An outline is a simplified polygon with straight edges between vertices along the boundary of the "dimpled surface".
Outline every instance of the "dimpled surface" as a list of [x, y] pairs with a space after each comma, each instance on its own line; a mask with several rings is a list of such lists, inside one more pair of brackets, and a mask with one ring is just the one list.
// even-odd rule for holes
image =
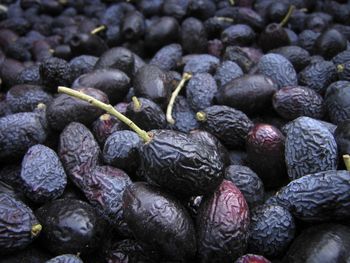
[[289, 209], [290, 212], [296, 217], [304, 221], [313, 221], [345, 220], [350, 217], [350, 173], [347, 171], [328, 171], [306, 175], [298, 179], [294, 180], [280, 190], [275, 197], [277, 203]]
[[271, 53], [273, 54], [268, 54], [261, 57], [258, 64], [258, 68], [260, 73], [265, 75], [269, 77], [277, 84], [278, 88], [281, 88], [287, 86], [293, 85], [297, 85], [298, 81], [296, 72], [292, 64], [286, 58], [281, 55]]
[[198, 55], [193, 55], [185, 65], [184, 70], [184, 72], [193, 73], [191, 74], [202, 73], [211, 73], [215, 72], [216, 69], [220, 62], [221, 61], [217, 58], [213, 56], [205, 54], [202, 54]]
[[296, 228], [293, 217], [289, 211], [281, 206], [273, 205], [264, 205], [258, 207], [252, 211], [251, 222], [249, 229], [250, 235], [248, 243], [248, 252], [263, 255], [267, 257], [277, 257], [283, 254], [290, 243], [294, 238]]
[[214, 97], [217, 91], [217, 86], [215, 81], [211, 74], [207, 73], [200, 73], [196, 74], [190, 79], [186, 88], [186, 97], [191, 107], [194, 111], [198, 111], [206, 108], [212, 105]]
[[285, 159], [289, 178], [294, 179], [299, 178], [307, 174], [336, 169], [337, 167], [337, 145], [335, 139], [330, 131], [323, 125], [316, 120], [308, 117], [298, 117], [288, 129], [285, 145]]
[[236, 186], [231, 182], [224, 179], [221, 184], [214, 193], [214, 194], [202, 203], [197, 217], [198, 253], [201, 263], [212, 262], [220, 262], [222, 263], [231, 262], [243, 254], [246, 248], [248, 236], [249, 218], [249, 213], [248, 206], [242, 194]]
[[49, 148], [43, 145], [35, 145], [30, 148], [24, 157], [22, 164], [22, 168], [20, 177], [27, 197], [36, 202], [45, 202], [49, 200], [54, 199], [62, 195], [67, 183], [67, 177], [60, 161], [56, 153]]
[[350, 81], [338, 81], [331, 84], [327, 89], [325, 97], [325, 105], [329, 116], [333, 124], [339, 124], [348, 119], [350, 119], [350, 105], [349, 101], [350, 97]]
[[139, 163], [139, 153], [138, 151], [142, 143], [140, 137], [134, 132], [127, 130], [117, 131], [113, 133], [108, 138], [105, 143], [103, 151], [103, 158], [106, 163], [124, 170], [133, 172], [138, 167]]
[[177, 64], [181, 59], [182, 55], [182, 49], [181, 45], [177, 44], [172, 44], [165, 46], [158, 51], [154, 56], [150, 62], [150, 64], [155, 65], [164, 70], [168, 71], [176, 68]]
[[234, 62], [230, 61], [223, 61], [217, 69], [214, 78], [220, 88], [232, 80], [239, 77], [243, 76], [243, 72], [239, 65]]
[[96, 215], [95, 210], [88, 203], [73, 199], [59, 199], [45, 204], [36, 211], [36, 215], [43, 227], [42, 236], [42, 244], [52, 253], [58, 255], [68, 253], [77, 254], [75, 253], [80, 253], [84, 254], [93, 252], [100, 243], [103, 229], [103, 225], [100, 219]]
[[134, 235], [144, 246], [157, 251], [165, 258], [179, 261], [193, 258], [196, 252], [196, 243], [194, 225], [189, 215], [184, 207], [175, 199], [171, 196], [162, 192], [160, 188], [151, 186], [145, 183], [140, 182], [133, 184], [126, 189], [123, 198], [123, 207], [126, 220]]
[[249, 131], [253, 124], [249, 118], [242, 112], [233, 108], [226, 106], [221, 106], [215, 105], [205, 109], [203, 112], [206, 114], [206, 120], [200, 123], [201, 128], [211, 133], [217, 137], [225, 145], [230, 148], [240, 147], [244, 147], [246, 138]]
[[264, 187], [263, 183], [256, 173], [253, 172], [249, 167], [240, 165], [231, 165], [226, 167], [225, 174], [224, 178], [232, 182], [237, 186], [244, 196], [250, 208], [254, 208], [253, 207], [259, 204], [263, 201], [264, 193]]
[[173, 192], [189, 196], [192, 195], [200, 195], [214, 190], [219, 185], [223, 175], [224, 164], [218, 151], [211, 146], [191, 139], [189, 135], [179, 132], [167, 130], [154, 130], [152, 140], [148, 143], [143, 144], [140, 150], [140, 156], [141, 160], [140, 171], [147, 179], [149, 182], [153, 182]]
[[122, 196], [127, 186], [131, 184], [131, 181], [128, 175], [123, 171], [117, 168], [109, 166], [97, 166], [93, 172], [89, 185], [84, 189], [84, 193], [86, 197], [89, 201], [100, 213], [106, 219], [110, 222], [113, 227], [118, 228], [123, 224], [122, 199]]
[[31, 231], [33, 226], [39, 223], [35, 216], [30, 208], [20, 201], [15, 199], [9, 195], [4, 193], [0, 193], [0, 254], [5, 254], [9, 252], [16, 251], [25, 247], [29, 245], [32, 241], [34, 237], [32, 236]]
[[28, 112], [33, 111], [38, 104], [41, 103], [47, 104], [51, 102], [52, 96], [43, 90], [42, 87], [34, 85], [17, 85], [12, 87], [7, 93], [6, 97], [6, 101], [9, 103], [11, 111], [15, 113], [16, 112]]
[[298, 77], [300, 85], [306, 86], [314, 90], [320, 94], [324, 94], [327, 88], [331, 83], [337, 79], [337, 74], [335, 65], [329, 61], [320, 61], [313, 63], [309, 64], [306, 68], [299, 73]]
[[276, 92], [273, 97], [273, 106], [277, 113], [282, 117], [288, 120], [292, 120], [298, 117], [306, 116], [319, 119], [323, 118], [325, 111], [323, 105], [323, 97], [313, 90], [306, 87], [297, 86], [295, 87], [285, 87]]
[[79, 123], [73, 122], [66, 127], [60, 135], [58, 154], [67, 174], [74, 183], [80, 188], [87, 184], [88, 177], [87, 176], [96, 166], [98, 162], [100, 153], [100, 149], [91, 132], [83, 124]]
[[43, 143], [46, 139], [47, 135], [45, 130], [39, 119], [38, 115], [34, 113], [17, 113], [0, 118], [0, 159], [7, 159], [18, 158], [23, 155], [32, 146], [39, 143]]
[[45, 262], [46, 263], [83, 263], [83, 261], [78, 257], [74, 255], [70, 254], [64, 254], [66, 255], [61, 255], [51, 259]]
[[246, 254], [248, 255], [245, 255], [236, 260], [235, 263], [271, 263], [271, 261], [270, 261], [264, 257], [259, 255], [250, 254]]

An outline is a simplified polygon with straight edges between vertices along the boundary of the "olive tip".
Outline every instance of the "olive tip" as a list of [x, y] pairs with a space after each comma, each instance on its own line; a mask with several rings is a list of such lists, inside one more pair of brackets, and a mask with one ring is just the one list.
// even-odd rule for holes
[[206, 121], [206, 116], [205, 112], [199, 111], [201, 112], [197, 112], [196, 114], [196, 118], [197, 120], [202, 122], [205, 121]]
[[34, 224], [36, 225], [32, 226], [31, 231], [32, 236], [34, 237], [38, 236], [42, 229], [42, 225], [40, 224]]
[[343, 72], [345, 68], [343, 64], [338, 64], [337, 67], [337, 71], [338, 73], [342, 73]]

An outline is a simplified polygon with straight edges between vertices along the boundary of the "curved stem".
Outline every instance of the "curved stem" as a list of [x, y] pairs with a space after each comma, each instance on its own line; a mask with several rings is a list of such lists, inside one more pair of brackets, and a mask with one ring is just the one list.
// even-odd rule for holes
[[102, 31], [106, 30], [106, 26], [104, 25], [102, 25], [92, 30], [90, 33], [94, 35]]
[[31, 231], [31, 235], [34, 237], [38, 236], [42, 229], [42, 225], [41, 224], [37, 224], [33, 226], [32, 225]]
[[350, 155], [348, 154], [344, 155], [343, 154], [343, 159], [347, 170], [350, 171]]
[[106, 111], [109, 114], [114, 116], [124, 123], [139, 135], [145, 142], [150, 142], [151, 138], [147, 133], [147, 132], [141, 129], [131, 120], [116, 110], [112, 105], [108, 104], [106, 104], [94, 98], [79, 91], [64, 87], [61, 86], [57, 88], [59, 93], [63, 93], [81, 100], [83, 100], [89, 103], [94, 106]]
[[235, 0], [228, 0], [230, 4], [230, 5], [234, 6], [235, 4]]
[[138, 97], [134, 96], [133, 95], [132, 100], [134, 104], [134, 111], [139, 111], [141, 108], [141, 102], [136, 98]]
[[170, 99], [167, 109], [166, 114], [166, 118], [168, 122], [168, 123], [173, 124], [175, 123], [175, 121], [172, 117], [172, 112], [175, 101], [176, 98], [187, 80], [188, 80], [193, 76], [189, 73], [187, 73], [185, 72], [182, 77], [181, 81], [173, 92]]
[[289, 8], [289, 9], [286, 15], [282, 21], [280, 22], [279, 26], [281, 27], [285, 26], [285, 25], [289, 20], [295, 8], [294, 4], [293, 6], [292, 4]]
[[207, 117], [205, 112], [199, 111], [201, 112], [197, 112], [196, 114], [196, 118], [197, 120], [202, 122], [205, 121], [206, 121]]
[[8, 8], [4, 5], [0, 4], [0, 10], [1, 10], [6, 13], [8, 10]]

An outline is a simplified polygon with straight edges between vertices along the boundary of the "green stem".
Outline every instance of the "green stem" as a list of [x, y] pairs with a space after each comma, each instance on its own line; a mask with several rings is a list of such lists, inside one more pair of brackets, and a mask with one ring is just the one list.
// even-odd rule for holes
[[134, 96], [133, 95], [132, 100], [134, 104], [134, 111], [139, 111], [141, 108], [141, 102], [136, 98], [138, 97]]
[[167, 109], [166, 114], [166, 118], [168, 122], [168, 123], [173, 124], [175, 123], [175, 121], [172, 117], [172, 112], [175, 101], [176, 98], [187, 80], [188, 80], [193, 76], [189, 73], [187, 73], [185, 72], [182, 77], [181, 81], [173, 92], [170, 99]]
[[59, 93], [63, 93], [81, 100], [83, 100], [89, 103], [94, 106], [106, 111], [109, 114], [114, 116], [124, 123], [139, 135], [145, 142], [150, 142], [151, 138], [147, 133], [147, 132], [139, 128], [135, 123], [125, 116], [116, 110], [112, 105], [108, 104], [106, 104], [94, 98], [79, 91], [64, 87], [61, 86], [57, 88]]
[[229, 17], [218, 17], [220, 16], [214, 18], [218, 19], [217, 20], [225, 22], [232, 23], [234, 22], [234, 19]]
[[197, 120], [202, 122], [205, 121], [206, 121], [207, 117], [205, 112], [199, 111], [201, 112], [197, 112], [196, 114], [196, 118]]
[[31, 231], [31, 235], [34, 237], [38, 236], [42, 229], [42, 225], [41, 224], [37, 224], [33, 226], [32, 225]]
[[344, 155], [343, 154], [343, 159], [347, 170], [350, 171], [350, 155], [348, 154]]
[[342, 73], [343, 72], [345, 68], [343, 64], [338, 64], [337, 67], [337, 71], [338, 73]]
[[102, 25], [92, 30], [90, 33], [94, 35], [102, 31], [106, 30], [106, 26], [104, 25]]
[[8, 9], [5, 5], [0, 4], [0, 10], [1, 10], [6, 13], [7, 13]]
[[234, 6], [235, 5], [235, 1], [233, 0], [229, 0], [230, 5]]
[[281, 27], [285, 26], [285, 25], [289, 20], [295, 8], [294, 4], [293, 6], [292, 4], [289, 8], [289, 9], [286, 15], [282, 21], [280, 22], [279, 26]]

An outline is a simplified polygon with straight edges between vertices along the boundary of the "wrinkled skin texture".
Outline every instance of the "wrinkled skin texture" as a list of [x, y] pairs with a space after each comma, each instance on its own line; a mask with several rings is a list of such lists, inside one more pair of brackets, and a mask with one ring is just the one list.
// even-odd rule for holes
[[214, 78], [216, 81], [218, 85], [219, 89], [234, 79], [243, 76], [243, 72], [239, 65], [234, 62], [230, 61], [223, 61], [218, 67], [214, 76]]
[[288, 210], [280, 206], [274, 205], [264, 205], [258, 207], [252, 211], [251, 222], [249, 230], [250, 235], [248, 243], [248, 252], [263, 255], [269, 258], [274, 258], [283, 255], [292, 240], [294, 239], [296, 227], [294, 222], [294, 218]]
[[311, 63], [305, 68], [300, 72], [298, 76], [299, 84], [305, 86], [314, 90], [318, 93], [322, 95], [324, 94], [328, 86], [333, 82], [337, 80], [337, 74], [335, 65], [329, 61], [321, 61], [317, 62]]
[[293, 242], [283, 260], [287, 263], [302, 263], [306, 262], [311, 263], [329, 263], [348, 262], [350, 258], [350, 228], [345, 226], [334, 224], [324, 224], [311, 227], [303, 231]]
[[0, 254], [4, 254], [21, 249], [25, 248], [27, 246], [33, 241], [34, 237], [31, 232], [33, 226], [39, 224], [39, 223], [33, 212], [27, 205], [5, 193], [0, 193], [0, 201], [1, 205], [0, 210]]
[[162, 69], [163, 70], [167, 71], [175, 69], [177, 65], [181, 59], [183, 53], [181, 45], [177, 44], [171, 44], [162, 48], [155, 54], [150, 62], [150, 64], [155, 65]]
[[66, 255], [61, 255], [51, 259], [45, 262], [46, 263], [83, 263], [83, 261], [78, 257], [74, 255], [70, 254], [64, 254]]
[[277, 85], [279, 89], [286, 86], [296, 85], [298, 84], [298, 80], [296, 72], [292, 64], [284, 57], [278, 54], [268, 54], [263, 56], [262, 56], [258, 64], [258, 68], [260, 73], [265, 75], [271, 78]]
[[145, 183], [135, 183], [128, 187], [124, 193], [123, 200], [123, 208], [126, 221], [131, 230], [136, 238], [141, 241], [143, 246], [152, 250], [158, 251], [165, 259], [177, 260], [181, 262], [193, 258], [196, 252], [196, 243], [194, 226], [192, 220], [184, 207], [175, 199], [171, 196], [162, 192], [160, 188], [151, 186]]
[[291, 180], [302, 177], [307, 174], [330, 170], [335, 170], [337, 167], [337, 147], [336, 142], [331, 132], [323, 125], [316, 120], [308, 117], [300, 117], [294, 121], [288, 129], [285, 145], [285, 159], [288, 171], [288, 175]]
[[202, 110], [206, 115], [206, 120], [200, 123], [200, 127], [216, 136], [223, 144], [229, 148], [243, 148], [245, 144], [245, 141], [249, 131], [253, 125], [252, 121], [242, 112], [233, 108], [226, 106], [221, 106], [215, 105]]
[[104, 230], [104, 225], [101, 220], [97, 215], [93, 207], [86, 203], [75, 199], [59, 199], [45, 204], [36, 211], [36, 215], [43, 227], [43, 230], [41, 234], [43, 246], [55, 255], [59, 255], [67, 253], [75, 254], [77, 253], [88, 254], [94, 251], [100, 244]]
[[240, 165], [231, 165], [226, 167], [224, 179], [230, 181], [236, 185], [243, 194], [250, 209], [258, 205], [263, 201], [264, 195], [264, 186], [262, 181], [257, 174], [252, 171], [249, 167]]
[[272, 202], [285, 207], [297, 218], [309, 222], [318, 222], [334, 220], [345, 220], [350, 217], [350, 197], [349, 199], [350, 193], [349, 189], [350, 185], [350, 172], [341, 170], [337, 171], [331, 170], [307, 175], [293, 181], [278, 191], [277, 195], [273, 198]]
[[214, 104], [213, 103], [214, 97], [217, 91], [217, 85], [213, 77], [208, 73], [198, 73], [193, 76], [189, 81], [186, 87], [186, 97], [189, 104], [194, 111], [198, 111], [206, 108]]
[[95, 208], [96, 208], [100, 215], [110, 223], [112, 227], [116, 228], [118, 230], [123, 234], [130, 234], [128, 229], [124, 221], [122, 207], [122, 197], [126, 187], [132, 183], [128, 175], [123, 171], [117, 168], [110, 166], [97, 166], [93, 172], [89, 181], [89, 185], [84, 188], [83, 191], [90, 204]]
[[273, 97], [273, 106], [275, 110], [279, 115], [285, 119], [290, 120], [303, 116], [305, 116], [317, 119], [322, 119], [325, 114], [323, 103], [324, 102], [322, 96], [313, 90], [306, 87], [298, 86], [285, 87], [276, 92]]
[[67, 177], [62, 165], [56, 153], [49, 148], [43, 145], [36, 145], [31, 147], [23, 158], [20, 179], [27, 197], [36, 202], [43, 203], [53, 199], [55, 199], [62, 195], [67, 183]]
[[140, 160], [139, 153], [139, 149], [142, 145], [142, 141], [140, 137], [134, 132], [127, 130], [121, 131], [116, 131], [107, 139], [103, 149], [103, 158], [106, 163], [124, 170], [130, 173], [132, 173], [138, 168]]
[[140, 173], [147, 178], [150, 183], [159, 185], [175, 193], [187, 196], [195, 195], [199, 195], [213, 191], [222, 181], [224, 164], [218, 151], [210, 145], [202, 143], [192, 139], [189, 135], [175, 131], [165, 130], [155, 130], [150, 133], [152, 133], [152, 140], [142, 145], [140, 149], [140, 159], [141, 157]]
[[11, 111], [14, 113], [19, 112], [29, 112], [34, 110], [39, 103], [43, 103], [47, 105], [52, 101], [52, 96], [48, 93], [43, 90], [41, 86], [31, 85], [16, 85], [11, 88], [7, 93], [6, 97], [6, 101], [9, 103]]
[[197, 225], [198, 255], [201, 263], [212, 262], [218, 262], [227, 263], [231, 262], [243, 254], [246, 248], [248, 238], [249, 216], [249, 211], [248, 206], [242, 194], [236, 186], [230, 181], [224, 180], [214, 193], [212, 196], [210, 196], [202, 203], [198, 213], [196, 225]]
[[47, 137], [46, 131], [38, 115], [34, 113], [17, 113], [0, 118], [0, 160], [10, 160], [19, 158], [32, 146], [39, 143], [44, 143]]
[[235, 263], [270, 263], [272, 262], [262, 256], [258, 255], [248, 254], [246, 255], [245, 255], [236, 260]]
[[98, 163], [100, 154], [100, 149], [91, 132], [82, 124], [73, 122], [66, 127], [60, 135], [60, 139], [58, 149], [58, 154], [68, 176], [73, 182], [77, 186], [82, 190], [86, 184], [87, 185], [90, 178], [86, 175], [92, 174], [91, 173]]

